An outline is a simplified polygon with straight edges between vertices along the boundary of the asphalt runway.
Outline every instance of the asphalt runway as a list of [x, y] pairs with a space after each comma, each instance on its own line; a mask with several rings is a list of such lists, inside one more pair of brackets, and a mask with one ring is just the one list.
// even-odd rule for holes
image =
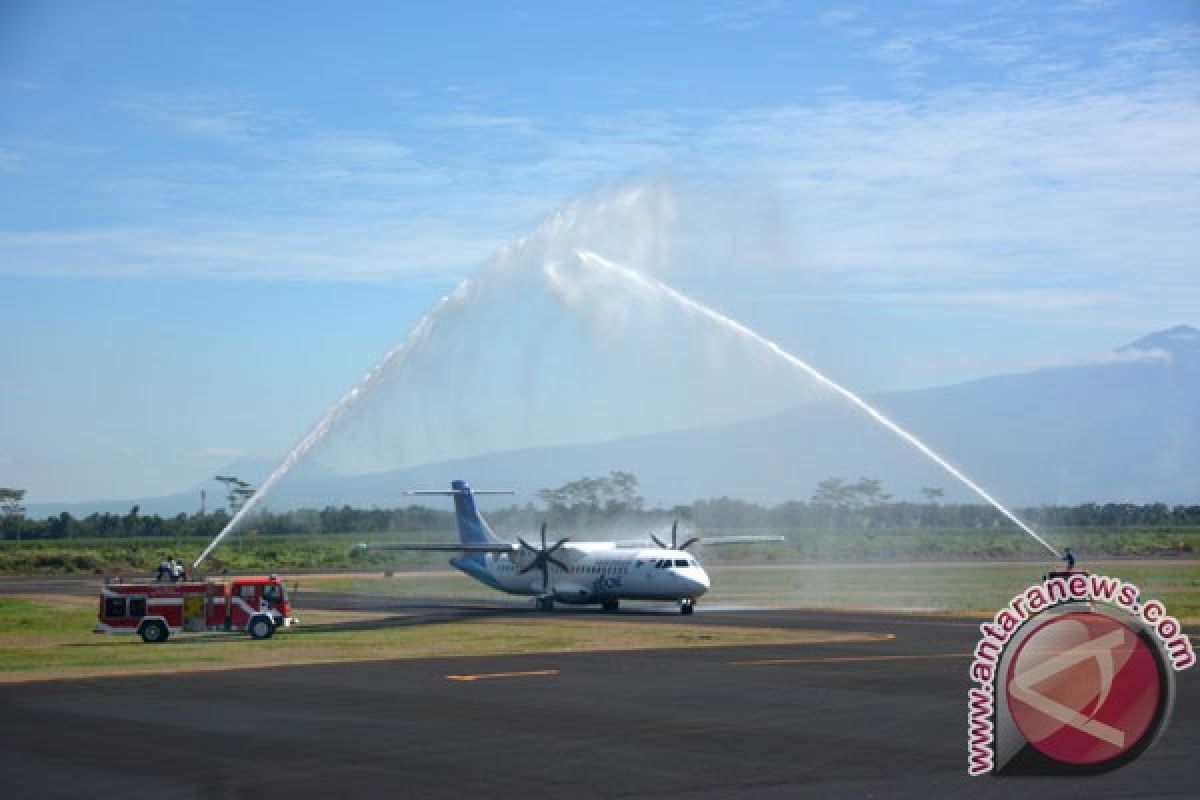
[[[825, 611], [699, 611], [691, 619], [648, 605], [628, 616], [661, 624], [708, 624], [860, 630], [896, 634], [892, 640], [858, 643], [537, 655], [354, 663], [145, 677], [69, 680], [0, 686], [0, 713], [6, 734], [0, 742], [0, 797], [241, 798], [440, 798], [491, 797], [738, 798], [1195, 797], [1200, 769], [1200, 668], [1179, 673], [1174, 717], [1162, 738], [1142, 758], [1121, 769], [1094, 776], [1011, 775], [970, 779], [966, 774], [966, 656], [977, 639], [976, 621], [935, 616]], [[476, 616], [535, 616], [520, 600], [480, 603], [313, 594], [305, 596], [306, 607], [395, 609], [409, 625]], [[600, 616], [597, 612], [566, 610], [562, 613]]]

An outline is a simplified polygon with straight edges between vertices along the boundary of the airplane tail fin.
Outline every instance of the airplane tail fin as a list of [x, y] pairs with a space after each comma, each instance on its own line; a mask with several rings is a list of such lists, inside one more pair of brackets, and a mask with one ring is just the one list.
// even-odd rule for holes
[[[476, 506], [475, 495], [502, 494], [514, 494], [508, 490], [474, 490], [463, 480], [453, 480], [450, 490], [424, 490], [405, 492], [410, 495], [448, 495], [453, 497], [460, 540], [463, 545], [503, 544], [501, 540], [497, 537], [480, 514]], [[481, 553], [469, 553], [464, 558], [482, 561], [485, 556]]]

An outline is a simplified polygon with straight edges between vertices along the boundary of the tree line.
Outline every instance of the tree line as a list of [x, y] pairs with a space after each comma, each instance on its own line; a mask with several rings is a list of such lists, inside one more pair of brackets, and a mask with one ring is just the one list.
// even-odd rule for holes
[[[1012, 524], [989, 505], [940, 502], [945, 492], [936, 486], [921, 489], [926, 502], [894, 501], [878, 479], [864, 477], [855, 482], [833, 477], [819, 482], [811, 500], [765, 505], [729, 497], [711, 498], [669, 508], [648, 508], [635, 474], [615, 470], [607, 476], [587, 477], [536, 492], [540, 504], [514, 505], [486, 513], [495, 526], [504, 530], [534, 529], [544, 521], [555, 530], [611, 524], [652, 525], [669, 515], [709, 529], [827, 529], [848, 530], [915, 529], [991, 530]], [[23, 490], [0, 488], [0, 529], [5, 540], [144, 537], [214, 538], [231, 519], [228, 510], [170, 516], [144, 515], [134, 505], [127, 514], [97, 513], [78, 518], [66, 512], [42, 520], [24, 517]], [[246, 528], [261, 534], [414, 533], [454, 529], [453, 512], [422, 506], [361, 509], [348, 506], [257, 513]], [[1087, 503], [1073, 506], [1047, 506], [1019, 509], [1018, 516], [1039, 527], [1161, 527], [1200, 526], [1200, 505]], [[231, 507], [254, 491], [240, 481], [231, 492]]]

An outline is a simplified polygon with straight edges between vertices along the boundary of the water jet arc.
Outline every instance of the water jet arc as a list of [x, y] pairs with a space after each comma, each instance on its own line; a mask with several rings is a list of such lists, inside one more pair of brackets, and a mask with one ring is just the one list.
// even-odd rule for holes
[[[588, 251], [576, 250], [578, 263], [613, 274], [634, 286], [666, 298], [687, 312], [715, 322], [802, 371], [819, 383], [833, 390], [885, 428], [904, 440], [1000, 512], [1057, 558], [1059, 552], [982, 488], [913, 435], [875, 409], [860, 397], [749, 328], [692, 299], [662, 282]], [[239, 524], [258, 507], [277, 484], [328, 435], [331, 430], [375, 387], [394, 366], [402, 362], [423, 341], [428, 338], [442, 314], [464, 300], [470, 281], [464, 281], [455, 292], [441, 300], [413, 329], [405, 339], [391, 350], [348, 392], [325, 414], [308, 434], [292, 449], [280, 464], [194, 561], [193, 569], [197, 568], [226, 537], [236, 530]]]
[[878, 411], [859, 396], [756, 332], [683, 294], [664, 283], [606, 259], [594, 253], [580, 250], [576, 253], [582, 263], [606, 269], [626, 280], [665, 296], [689, 312], [700, 315], [717, 323], [748, 339], [837, 393], [875, 421], [899, 437], [927, 457], [1005, 516], [1058, 559], [1060, 553], [1032, 529], [976, 483], [930, 448], [914, 435]]
[[449, 303], [462, 294], [463, 283], [456, 292], [444, 298], [428, 313], [417, 324], [405, 339], [393, 348], [349, 391], [324, 415], [314, 427], [291, 451], [195, 560], [192, 565], [195, 570], [208, 556], [240, 523], [245, 517], [258, 507], [266, 496], [291, 469], [320, 443], [335, 425], [380, 381], [393, 365], [403, 360], [419, 342], [428, 336], [436, 320]]

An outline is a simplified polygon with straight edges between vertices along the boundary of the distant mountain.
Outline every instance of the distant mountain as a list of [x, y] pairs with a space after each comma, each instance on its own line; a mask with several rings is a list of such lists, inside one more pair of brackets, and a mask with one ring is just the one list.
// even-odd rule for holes
[[[95, 513], [127, 514], [134, 505], [139, 506], [139, 514], [169, 516], [181, 513], [194, 513], [200, 510], [202, 501], [209, 512], [227, 506], [228, 487], [214, 479], [216, 475], [235, 476], [253, 485], [260, 485], [278, 465], [279, 461], [274, 459], [242, 457], [235, 460], [215, 472], [214, 476], [201, 481], [190, 488], [170, 495], [139, 497], [122, 500], [100, 500], [69, 503], [28, 503], [27, 513], [31, 518], [44, 517], [66, 511], [77, 517]], [[298, 465], [292, 474], [297, 486], [321, 486], [327, 481], [337, 479], [339, 474], [320, 463], [309, 461]]]
[[[1200, 503], [1200, 330], [1183, 325], [1146, 336], [1090, 362], [982, 379], [955, 385], [880, 395], [870, 401], [948, 459], [1002, 501], [1015, 505], [1093, 502], [1137, 502]], [[521, 489], [517, 502], [532, 501], [535, 490], [620, 468], [635, 472], [650, 503], [669, 505], [705, 497], [727, 496], [765, 502], [809, 499], [818, 481], [831, 476], [880, 478], [897, 499], [918, 499], [921, 487], [942, 487], [950, 500], [974, 498], [928, 459], [845, 403], [833, 401], [796, 408], [775, 416], [705, 429], [661, 433], [596, 444], [560, 446], [499, 453], [371, 475], [343, 476], [311, 463], [283, 482], [268, 501], [271, 508], [340, 504], [386, 507], [409, 502], [399, 492], [409, 488], [439, 488], [460, 477], [478, 485]], [[114, 504], [111, 510], [124, 512], [137, 501], [145, 514], [196, 510], [199, 502], [199, 486], [180, 495]], [[256, 483], [274, 465], [243, 464], [235, 474]], [[221, 486], [208, 482], [209, 508], [221, 503]]]

